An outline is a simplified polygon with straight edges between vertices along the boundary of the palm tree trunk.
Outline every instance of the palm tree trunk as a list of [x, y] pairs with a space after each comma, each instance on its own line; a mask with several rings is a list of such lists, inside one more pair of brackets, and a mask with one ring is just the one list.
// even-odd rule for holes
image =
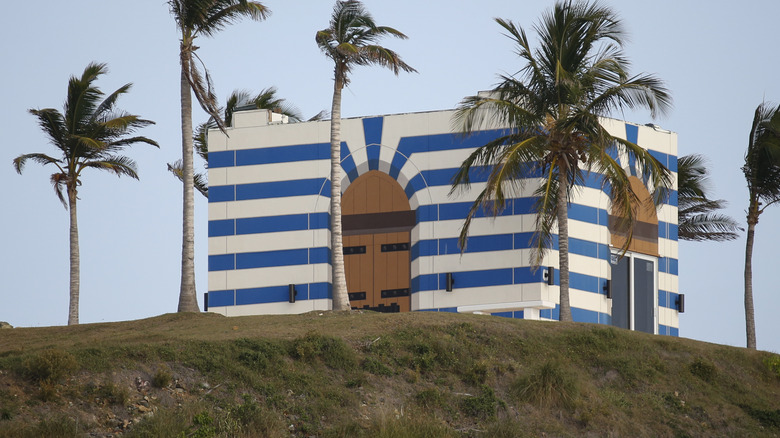
[[568, 190], [567, 173], [565, 169], [561, 169], [558, 176], [559, 180], [557, 207], [557, 215], [559, 244], [560, 304], [560, 308], [559, 321], [572, 321], [569, 292], [569, 247], [568, 224]]
[[349, 310], [350, 306], [345, 276], [342, 234], [341, 207], [340, 123], [341, 103], [341, 97], [343, 86], [343, 74], [336, 68], [331, 116], [331, 200], [330, 207], [331, 229], [332, 277], [332, 290], [333, 310]]
[[183, 209], [182, 259], [180, 293], [178, 307], [178, 312], [200, 312], [197, 301], [194, 266], [194, 216], [193, 159], [192, 101], [191, 90], [186, 72], [190, 69], [191, 59], [189, 53], [183, 50], [181, 56], [181, 75], [180, 84], [181, 106], [182, 153]]
[[752, 288], [752, 254], [753, 250], [755, 226], [757, 222], [757, 218], [753, 218], [749, 214], [748, 219], [747, 237], [744, 274], [745, 288], [745, 294], [744, 298], [745, 306], [746, 332], [747, 348], [756, 349], [756, 338], [755, 325], [754, 308]]
[[77, 195], [75, 189], [68, 188], [68, 193], [70, 220], [69, 248], [70, 252], [70, 280], [68, 325], [75, 325], [79, 324], [79, 304], [80, 282], [80, 263], [79, 242], [77, 216]]

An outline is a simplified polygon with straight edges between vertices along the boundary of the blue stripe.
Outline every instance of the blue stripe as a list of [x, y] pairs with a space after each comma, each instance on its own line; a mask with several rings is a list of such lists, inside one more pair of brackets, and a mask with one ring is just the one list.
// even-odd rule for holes
[[571, 308], [572, 316], [574, 322], [580, 322], [600, 324], [611, 324], [611, 316], [607, 314], [595, 311], [579, 308], [573, 307]]
[[294, 196], [313, 195], [319, 194], [321, 188], [325, 180], [324, 178], [313, 178], [311, 179], [292, 180], [286, 181], [257, 183], [236, 185], [236, 200], [246, 200], [257, 199], [278, 198]]
[[[236, 290], [236, 305], [262, 304], [266, 303], [289, 302], [289, 285], [282, 286], [275, 286], [255, 288], [240, 289]], [[308, 285], [304, 284], [295, 286], [297, 293], [296, 300], [304, 300], [308, 299]]]
[[391, 165], [391, 172], [390, 176], [397, 179], [400, 170], [406, 162], [409, 157], [416, 153], [438, 151], [445, 151], [461, 149], [477, 148], [503, 135], [509, 134], [511, 130], [487, 130], [476, 132], [470, 135], [454, 134], [452, 133], [444, 134], [402, 137], [398, 144], [397, 151], [393, 158]]
[[364, 138], [366, 146], [374, 144], [380, 145], [382, 136], [383, 126], [383, 121], [384, 117], [374, 117], [370, 118], [363, 118], [362, 120], [364, 132]]
[[330, 156], [330, 143], [316, 143], [314, 144], [308, 144], [249, 149], [236, 150], [236, 166], [265, 164], [304, 161], [326, 159]]
[[272, 216], [253, 218], [246, 218], [222, 220], [213, 220], [208, 222], [209, 230], [209, 237], [278, 232], [289, 231], [324, 229], [329, 229], [329, 213], [312, 213], [310, 214], [301, 214]]
[[669, 170], [673, 172], [678, 172], [677, 157], [672, 155], [670, 155], [657, 151], [648, 149], [649, 154], [655, 158]]
[[287, 231], [304, 230], [309, 228], [309, 214], [298, 214], [296, 215], [289, 215], [236, 219], [236, 235]]
[[663, 325], [659, 324], [659, 334], [664, 335], [679, 337], [679, 329], [674, 327], [668, 326]]
[[380, 147], [382, 134], [383, 121], [383, 117], [375, 117], [373, 118], [365, 118], [362, 120], [364, 131], [364, 137], [366, 146], [366, 151], [369, 168], [369, 170], [378, 170], [379, 166]]
[[223, 151], [209, 152], [208, 157], [208, 168], [213, 169], [227, 167], [233, 167], [235, 164], [235, 151]]
[[238, 253], [236, 254], [214, 255], [209, 255], [209, 271], [216, 271], [238, 269], [246, 269], [272, 267], [314, 264], [322, 264], [330, 262], [330, 249], [326, 247], [319, 247], [317, 248], [306, 248], [282, 250]]
[[314, 283], [310, 284], [309, 291], [309, 299], [332, 299], [332, 284], [323, 282], [321, 283]]
[[638, 135], [639, 127], [636, 125], [626, 123], [625, 125], [626, 135], [626, 140], [632, 143], [637, 144], [638, 144]]
[[519, 319], [524, 319], [524, 311], [508, 311], [506, 312], [501, 312], [491, 313], [492, 316], [496, 316], [508, 318]]
[[[273, 286], [232, 290], [209, 291], [208, 300], [209, 307], [215, 307], [283, 302], [289, 302], [289, 285], [281, 285], [279, 286]], [[297, 292], [296, 301], [320, 299], [327, 299], [332, 297], [331, 290], [331, 285], [322, 281], [321, 283], [301, 284], [296, 284], [295, 287]]]
[[[638, 144], [638, 133], [639, 127], [635, 125], [629, 124], [625, 124], [626, 134], [626, 140], [634, 144]], [[629, 152], [628, 157], [629, 163], [628, 161], [629, 172], [631, 176], [637, 176], [636, 156]]]
[[[558, 320], [560, 319], [559, 314], [560, 316], [560, 305], [556, 304], [554, 309], [540, 309], [540, 318], [552, 319], [553, 320]], [[572, 312], [573, 310], [575, 308], [572, 308]]]
[[317, 248], [309, 248], [309, 264], [323, 264], [331, 262], [331, 252], [330, 248], [326, 247], [321, 247]]
[[236, 269], [245, 269], [271, 267], [298, 265], [304, 265], [308, 264], [308, 249], [292, 249], [290, 250], [282, 250], [259, 252], [254, 252], [240, 253], [236, 254]]
[[[439, 204], [439, 220], [451, 220], [455, 219], [462, 220], [466, 218], [473, 202], [458, 202], [456, 203], [447, 203]], [[512, 200], [506, 200], [504, 207], [498, 214], [498, 216], [508, 216], [513, 214]], [[492, 214], [489, 210], [487, 214], [483, 208], [479, 208], [473, 216], [477, 218], [488, 217], [492, 217]]]
[[438, 212], [439, 204], [434, 204], [432, 205], [421, 205], [417, 208], [416, 213], [417, 223], [423, 222], [434, 221], [438, 221]]
[[353, 182], [359, 176], [354, 159], [352, 156], [350, 151], [346, 142], [342, 142], [340, 150], [341, 160], [341, 167], [344, 172], [348, 177], [350, 182]]
[[[509, 250], [513, 249], [513, 243], [512, 234], [503, 234], [499, 235], [473, 236], [468, 237], [465, 253], [470, 253], [492, 251]], [[448, 238], [446, 239], [439, 239], [439, 255], [458, 254], [461, 252], [458, 243], [458, 238]]]
[[413, 177], [409, 182], [404, 190], [406, 194], [408, 199], [411, 199], [414, 193], [426, 187], [426, 184], [424, 180], [422, 175], [418, 173], [418, 174]]
[[208, 203], [218, 202], [235, 201], [235, 185], [228, 185], [226, 186], [209, 186], [208, 193]]
[[233, 306], [235, 303], [235, 290], [221, 290], [217, 291], [208, 291], [208, 307], [214, 307]]
[[309, 229], [329, 229], [330, 214], [326, 212], [321, 213], [313, 213], [309, 214]]
[[208, 268], [209, 272], [216, 271], [231, 270], [235, 269], [235, 254], [226, 254], [222, 255], [208, 255]]
[[235, 234], [235, 219], [228, 219], [226, 220], [213, 220], [208, 222], [208, 237], [230, 236]]
[[678, 275], [678, 260], [672, 258], [660, 257], [658, 263], [659, 272], [662, 272], [674, 275]]

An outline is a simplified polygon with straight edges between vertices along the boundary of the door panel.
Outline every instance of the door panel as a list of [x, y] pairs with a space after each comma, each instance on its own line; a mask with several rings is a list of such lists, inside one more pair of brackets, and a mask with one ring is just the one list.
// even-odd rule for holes
[[657, 297], [656, 276], [656, 259], [633, 253], [628, 253], [611, 265], [612, 273], [611, 285], [612, 293], [612, 326], [651, 333], [656, 333], [657, 323], [656, 319]]
[[634, 283], [634, 329], [648, 333], [655, 333], [655, 282], [654, 275], [655, 271], [653, 262], [637, 258], [634, 258], [634, 275], [635, 279]]
[[629, 257], [623, 257], [618, 260], [617, 264], [612, 264], [612, 277], [611, 281], [612, 295], [612, 325], [626, 329], [631, 329], [630, 312], [630, 268]]
[[350, 305], [354, 308], [368, 308], [374, 310], [393, 312], [410, 311], [410, 257], [409, 232], [398, 232], [348, 236], [344, 236], [345, 258], [345, 266], [347, 274], [347, 287], [350, 294]]

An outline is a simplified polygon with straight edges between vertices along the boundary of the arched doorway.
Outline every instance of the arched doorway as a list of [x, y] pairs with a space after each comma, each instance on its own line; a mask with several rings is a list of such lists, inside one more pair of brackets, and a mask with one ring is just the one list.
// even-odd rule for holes
[[347, 286], [352, 309], [368, 309], [383, 312], [404, 312], [410, 310], [410, 230], [414, 227], [416, 220], [405, 193], [397, 181], [385, 173], [374, 170], [361, 176], [351, 183], [342, 197], [342, 217], [344, 254]]
[[625, 221], [620, 217], [610, 214], [609, 227], [613, 251], [611, 263], [612, 325], [623, 328], [657, 334], [658, 321], [657, 314], [658, 274], [658, 220], [654, 203], [650, 194], [639, 178], [632, 175], [629, 179], [633, 192], [637, 195], [638, 204], [634, 206], [635, 222], [631, 230], [632, 237], [626, 252], [621, 258], [620, 249], [625, 245], [629, 230], [625, 226]]

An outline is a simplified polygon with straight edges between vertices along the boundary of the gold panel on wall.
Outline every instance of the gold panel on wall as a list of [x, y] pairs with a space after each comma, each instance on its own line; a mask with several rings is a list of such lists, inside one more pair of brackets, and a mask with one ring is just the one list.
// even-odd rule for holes
[[[632, 239], [627, 250], [630, 251], [654, 256], [658, 256], [658, 220], [654, 203], [650, 193], [640, 179], [630, 175], [629, 180], [633, 191], [638, 199], [638, 204], [634, 206], [635, 222], [632, 230]], [[628, 230], [619, 229], [623, 218], [610, 213], [608, 224], [611, 236], [611, 245], [615, 248], [622, 248], [625, 244], [628, 237]]]

